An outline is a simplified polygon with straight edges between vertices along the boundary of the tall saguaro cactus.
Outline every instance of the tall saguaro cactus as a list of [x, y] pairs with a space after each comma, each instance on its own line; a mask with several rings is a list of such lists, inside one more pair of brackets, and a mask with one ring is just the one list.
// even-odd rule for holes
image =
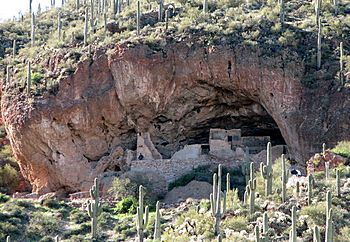
[[11, 71], [11, 67], [8, 65], [6, 68], [6, 84], [9, 85], [11, 80], [10, 81], [11, 74], [10, 76]]
[[214, 229], [215, 235], [221, 234], [220, 233], [220, 225], [221, 219], [224, 215], [226, 211], [226, 194], [221, 192], [221, 183], [222, 169], [221, 164], [219, 164], [218, 169], [218, 173], [213, 175], [213, 193], [210, 194], [210, 199], [212, 216], [214, 217], [215, 221]]
[[325, 238], [325, 242], [333, 242], [333, 234], [334, 236], [333, 230], [334, 224], [332, 220], [333, 220], [333, 214], [332, 203], [332, 199], [331, 192], [329, 191], [327, 191], [326, 198], [326, 229]]
[[321, 22], [321, 18], [318, 18], [318, 27], [317, 44], [317, 69], [320, 69], [321, 67], [321, 52], [322, 46], [321, 48], [322, 31]]
[[314, 226], [313, 233], [313, 242], [321, 242], [321, 238], [320, 233], [318, 226]]
[[94, 30], [94, 0], [91, 0], [90, 3], [90, 13], [91, 11], [90, 17], [90, 21], [91, 29]]
[[88, 214], [91, 219], [91, 232], [93, 240], [95, 237], [96, 239], [97, 231], [97, 219], [101, 212], [101, 204], [99, 200], [99, 185], [98, 178], [96, 178], [95, 177], [94, 184], [90, 190], [90, 196], [92, 201], [89, 201], [88, 204]]
[[88, 34], [88, 8], [85, 8], [85, 16], [84, 31], [84, 46], [88, 45], [87, 44]]
[[288, 181], [288, 172], [286, 168], [286, 163], [284, 154], [282, 154], [281, 161], [282, 159], [281, 165], [282, 163], [282, 175], [281, 179], [282, 183], [282, 192], [281, 196], [283, 204], [286, 200], [286, 193], [287, 195], [286, 189], [286, 185]]
[[31, 24], [31, 46], [34, 47], [35, 45], [35, 26], [36, 22], [35, 19], [35, 15], [36, 14], [32, 13]]
[[322, 0], [315, 0], [315, 22], [318, 26], [320, 17], [322, 2]]
[[334, 10], [334, 14], [337, 15], [339, 10], [339, 6], [337, 5], [339, 5], [339, 1], [337, 0], [333, 0]]
[[280, 10], [280, 22], [282, 26], [283, 26], [285, 18], [285, 1], [283, 0], [279, 0]]
[[31, 16], [32, 12], [32, 1], [34, 0], [29, 0], [29, 13]]
[[136, 18], [137, 22], [137, 35], [140, 35], [140, 24], [141, 12], [141, 8], [140, 4], [141, 4], [139, 0], [137, 2], [137, 17], [136, 15], [137, 19]]
[[169, 10], [168, 8], [165, 12], [165, 29], [167, 30], [168, 29], [169, 21]]
[[158, 21], [161, 22], [163, 21], [163, 17], [164, 5], [164, 0], [160, 0], [159, 3], [159, 8], [158, 17]]
[[314, 180], [313, 176], [310, 173], [308, 176], [308, 205], [311, 205], [312, 201], [313, 192]]
[[265, 179], [265, 196], [268, 196], [272, 194], [272, 177], [273, 173], [272, 164], [272, 155], [271, 142], [268, 142], [267, 147], [267, 163], [265, 166], [262, 162], [260, 165], [260, 169], [262, 177]]
[[263, 227], [262, 242], [267, 242], [271, 241], [269, 239], [268, 232], [269, 228], [268, 223], [268, 219], [267, 212], [264, 212], [263, 217]]
[[292, 209], [292, 224], [291, 235], [290, 242], [297, 242], [296, 226], [297, 219], [296, 218], [296, 206], [293, 206]]
[[260, 229], [258, 225], [255, 225], [254, 233], [255, 237], [255, 242], [261, 242], [260, 237]]
[[207, 13], [208, 11], [208, 0], [203, 0], [203, 13]]
[[248, 183], [249, 193], [249, 208], [250, 214], [253, 214], [255, 211], [255, 200], [256, 182], [256, 178], [254, 178], [254, 171], [253, 162], [251, 162], [250, 165], [250, 179]]
[[246, 146], [245, 153], [242, 165], [241, 164], [241, 169], [242, 173], [245, 177], [246, 184], [248, 184], [250, 177], [250, 165], [249, 148], [247, 147]]
[[157, 241], [161, 241], [161, 236], [160, 219], [160, 215], [161, 217], [160, 213], [159, 208], [160, 210], [160, 205], [159, 201], [157, 201], [156, 206], [156, 210], [155, 223], [154, 236], [154, 240]]
[[326, 242], [333, 242], [334, 236], [334, 230], [333, 232], [334, 222], [332, 221], [333, 219], [333, 209], [331, 208], [327, 214], [326, 223], [325, 241]]
[[340, 188], [341, 190], [340, 185], [340, 172], [338, 168], [336, 171], [336, 193], [337, 197], [341, 197], [341, 193]]
[[13, 52], [12, 50], [13, 53], [12, 54], [14, 59], [16, 55], [16, 39], [14, 39], [13, 42]]
[[325, 162], [325, 177], [327, 181], [329, 178], [329, 169], [330, 163], [329, 162]]
[[31, 63], [32, 62], [28, 61], [27, 70], [27, 84], [26, 82], [27, 86], [26, 84], [27, 90], [27, 94], [31, 93], [30, 92], [31, 86]]
[[62, 25], [61, 12], [58, 13], [57, 25], [58, 37], [59, 41], [61, 41], [62, 31]]
[[344, 66], [343, 59], [344, 61], [343, 50], [343, 42], [340, 42], [339, 50], [340, 54], [340, 58], [339, 62], [340, 66], [340, 73], [339, 75], [340, 83], [343, 87], [344, 83], [344, 78], [345, 80], [344, 71]]
[[137, 234], [138, 238], [138, 242], [143, 242], [144, 236], [144, 230], [146, 227], [148, 223], [149, 213], [149, 208], [147, 205], [144, 210], [144, 204], [145, 188], [141, 185], [140, 184], [139, 191], [139, 205], [137, 208], [136, 220]]

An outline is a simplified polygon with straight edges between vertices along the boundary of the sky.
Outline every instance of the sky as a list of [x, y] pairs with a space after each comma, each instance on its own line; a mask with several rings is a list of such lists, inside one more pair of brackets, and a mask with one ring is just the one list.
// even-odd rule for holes
[[[14, 16], [18, 17], [18, 13], [20, 12], [25, 13], [29, 11], [29, 0], [0, 0], [0, 21], [4, 21], [5, 20], [13, 17]], [[32, 5], [33, 10], [36, 11], [39, 3], [40, 3], [42, 11], [43, 10], [45, 10], [47, 6], [48, 7], [50, 6], [51, 0], [33, 0]], [[56, 5], [59, 6], [61, 5], [61, 0], [56, 0]]]

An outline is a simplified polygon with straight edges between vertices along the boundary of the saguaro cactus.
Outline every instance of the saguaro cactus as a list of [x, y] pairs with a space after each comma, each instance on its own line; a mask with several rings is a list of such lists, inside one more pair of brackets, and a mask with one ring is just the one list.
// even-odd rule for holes
[[333, 230], [334, 224], [332, 220], [333, 220], [333, 210], [331, 207], [329, 211], [327, 214], [326, 227], [325, 238], [325, 242], [333, 242], [334, 236], [334, 232]]
[[313, 192], [314, 180], [312, 175], [310, 173], [308, 176], [308, 205], [311, 205], [312, 201]]
[[31, 93], [30, 92], [31, 86], [31, 63], [32, 62], [28, 61], [27, 70], [27, 94]]
[[140, 22], [141, 12], [140, 1], [138, 0], [137, 3], [137, 35], [140, 35]]
[[325, 238], [325, 242], [333, 242], [333, 234], [334, 236], [333, 230], [334, 224], [332, 220], [333, 218], [332, 203], [332, 199], [331, 192], [329, 191], [327, 191], [326, 198], [326, 229]]
[[90, 3], [90, 10], [91, 8], [90, 13], [91, 11], [90, 17], [90, 21], [91, 29], [94, 30], [94, 0], [91, 0]]
[[280, 10], [280, 22], [282, 26], [284, 24], [285, 14], [285, 4], [284, 0], [279, 0]]
[[298, 180], [296, 183], [296, 189], [295, 190], [297, 198], [299, 198], [300, 192], [300, 184]]
[[264, 212], [263, 217], [263, 228], [262, 241], [265, 242], [269, 242], [270, 240], [269, 241], [268, 230], [269, 228], [268, 223], [268, 219], [267, 212]]
[[339, 76], [340, 82], [343, 87], [344, 84], [344, 78], [345, 80], [344, 73], [344, 66], [343, 59], [344, 61], [343, 52], [343, 42], [340, 42], [340, 46], [339, 48], [340, 54], [340, 58], [339, 62], [340, 66], [340, 72]]
[[32, 1], [34, 0], [29, 0], [29, 13], [31, 16], [32, 12]]
[[[246, 188], [244, 193], [243, 204], [246, 205], [248, 204], [249, 188], [249, 185], [246, 185]], [[249, 181], [248, 182], [249, 184]]]
[[313, 231], [313, 242], [321, 242], [321, 238], [320, 233], [318, 226], [314, 226]]
[[58, 37], [59, 41], [61, 41], [62, 31], [62, 25], [61, 12], [59, 12], [58, 15], [57, 21], [57, 25]]
[[283, 204], [286, 200], [286, 185], [288, 181], [288, 172], [287, 168], [286, 170], [285, 157], [283, 153], [281, 158], [282, 162], [281, 161], [282, 168], [282, 175], [281, 179], [282, 185], [282, 192], [281, 196]]
[[104, 22], [104, 31], [106, 35], [107, 32], [107, 14], [105, 13], [103, 14]]
[[337, 197], [341, 197], [340, 184], [340, 172], [338, 168], [336, 171], [336, 191]]
[[97, 231], [97, 219], [101, 212], [101, 205], [99, 199], [99, 185], [98, 178], [95, 178], [94, 183], [94, 184], [90, 190], [90, 192], [91, 202], [89, 199], [88, 206], [88, 214], [91, 219], [91, 232], [93, 240], [95, 237], [96, 239]]
[[318, 26], [320, 17], [321, 9], [322, 0], [315, 0], [315, 22]]
[[169, 19], [169, 10], [168, 8], [165, 12], [165, 29], [167, 30], [168, 29]]
[[250, 165], [249, 148], [247, 147], [246, 146], [245, 153], [242, 165], [241, 164], [241, 169], [242, 173], [245, 177], [246, 184], [248, 184], [250, 177]]
[[31, 46], [34, 47], [35, 45], [35, 26], [36, 22], [35, 19], [35, 15], [36, 14], [32, 13], [31, 24]]
[[85, 8], [85, 17], [84, 32], [84, 46], [88, 45], [87, 44], [88, 32], [88, 8]]
[[255, 242], [261, 242], [260, 237], [260, 229], [258, 225], [255, 225], [255, 230], [254, 228], [255, 236]]
[[155, 241], [159, 241], [161, 240], [161, 236], [160, 219], [160, 210], [159, 212], [160, 205], [159, 201], [157, 201], [156, 205], [156, 209], [155, 224], [154, 235], [154, 239]]
[[265, 166], [262, 162], [260, 165], [260, 169], [262, 177], [265, 179], [265, 196], [270, 196], [268, 195], [272, 194], [272, 177], [273, 173], [272, 166], [272, 157], [271, 144], [272, 143], [268, 142], [267, 147], [267, 163]]
[[208, 0], [203, 0], [203, 13], [207, 13], [208, 11]]
[[11, 80], [10, 79], [10, 74], [11, 68], [12, 67], [8, 66], [6, 68], [6, 84], [9, 85]]
[[332, 204], [332, 199], [331, 192], [329, 191], [327, 191], [326, 196], [326, 214], [328, 217], [328, 214], [331, 208]]
[[214, 229], [215, 235], [221, 234], [220, 233], [220, 225], [221, 219], [224, 215], [226, 211], [226, 194], [221, 192], [221, 181], [222, 169], [221, 164], [219, 164], [218, 169], [218, 173], [213, 175], [213, 193], [210, 194], [210, 199], [212, 216], [214, 217], [215, 221]]
[[159, 22], [162, 22], [163, 20], [164, 3], [163, 0], [160, 0], [159, 3], [158, 19]]
[[329, 177], [329, 164], [330, 166], [329, 162], [325, 162], [325, 177], [327, 181]]
[[149, 213], [149, 208], [147, 205], [144, 210], [144, 203], [143, 205], [145, 193], [145, 188], [141, 185], [140, 184], [139, 191], [139, 205], [137, 208], [136, 220], [137, 234], [138, 238], [138, 242], [143, 242], [144, 236], [144, 230], [146, 227], [148, 223]]
[[296, 226], [297, 219], [296, 218], [296, 206], [293, 206], [292, 209], [292, 224], [291, 235], [290, 242], [297, 242]]
[[13, 58], [15, 58], [16, 52], [16, 39], [14, 39], [13, 42], [13, 50], [12, 53], [13, 51], [12, 55], [13, 53]]
[[334, 10], [334, 14], [337, 15], [339, 10], [338, 5], [339, 5], [339, 1], [337, 0], [333, 0]]
[[255, 211], [255, 199], [256, 183], [256, 179], [254, 177], [254, 171], [253, 162], [251, 162], [250, 165], [250, 179], [248, 184], [249, 190], [249, 208], [250, 214], [253, 214]]
[[[321, 45], [322, 33], [321, 22], [321, 18], [318, 18], [318, 29], [317, 46], [317, 69], [320, 69], [321, 67]], [[321, 0], [317, 0], [319, 1]]]

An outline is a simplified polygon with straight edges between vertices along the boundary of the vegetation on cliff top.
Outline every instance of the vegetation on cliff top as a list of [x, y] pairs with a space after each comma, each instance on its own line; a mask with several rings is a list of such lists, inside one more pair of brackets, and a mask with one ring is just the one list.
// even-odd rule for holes
[[[130, 47], [142, 43], [147, 44], [156, 51], [166, 47], [167, 43], [186, 41], [194, 41], [205, 46], [217, 45], [240, 46], [247, 46], [260, 49], [263, 55], [275, 56], [282, 52], [298, 56], [305, 62], [305, 84], [312, 86], [317, 85], [316, 79], [317, 31], [318, 27], [315, 18], [315, 4], [311, 1], [303, 1], [293, 0], [284, 3], [283, 8], [284, 17], [281, 21], [281, 5], [275, 0], [228, 1], [224, 0], [216, 1], [208, 1], [208, 12], [203, 12], [203, 1], [180, 1], [164, 2], [162, 22], [158, 20], [158, 14], [159, 2], [149, 1], [141, 3], [140, 35], [137, 34], [136, 8], [136, 2], [123, 3], [120, 13], [114, 14], [110, 0], [106, 8], [106, 23], [102, 11], [95, 4], [94, 11], [94, 20], [89, 12], [86, 36], [84, 31], [85, 13], [84, 6], [76, 7], [76, 1], [66, 1], [64, 8], [53, 8], [48, 11], [36, 13], [35, 24], [34, 45], [32, 44], [31, 15], [27, 13], [20, 19], [15, 21], [9, 20], [0, 24], [0, 62], [2, 70], [0, 78], [5, 81], [6, 66], [10, 66], [10, 77], [16, 84], [11, 86], [7, 91], [25, 91], [25, 85], [30, 85], [32, 94], [37, 95], [55, 94], [60, 80], [73, 73], [78, 62], [88, 59], [93, 51], [97, 48], [101, 48], [108, 53], [108, 49], [115, 47], [117, 43], [123, 43]], [[344, 42], [344, 73], [350, 70], [350, 55], [348, 55], [350, 30], [350, 6], [341, 0], [335, 8], [333, 1], [323, 1], [321, 8], [322, 42], [322, 69], [327, 71], [321, 76], [330, 80], [339, 79], [339, 43]], [[32, 81], [27, 84], [27, 62], [31, 62]], [[164, 14], [167, 9], [168, 22], [166, 22]], [[89, 46], [84, 45], [85, 38]]]

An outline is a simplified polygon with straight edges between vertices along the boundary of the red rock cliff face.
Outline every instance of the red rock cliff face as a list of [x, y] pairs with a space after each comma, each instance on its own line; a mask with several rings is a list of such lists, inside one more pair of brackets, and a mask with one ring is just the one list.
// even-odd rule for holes
[[135, 149], [137, 132], [149, 131], [158, 150], [165, 156], [169, 156], [183, 145], [190, 142], [200, 143], [209, 131], [209, 127], [238, 128], [248, 131], [257, 127], [274, 130], [273, 126], [277, 124], [293, 158], [301, 163], [309, 158], [310, 153], [320, 149], [322, 142], [332, 145], [339, 140], [350, 138], [349, 128], [347, 122], [350, 118], [349, 101], [349, 91], [337, 92], [329, 91], [329, 84], [323, 85], [318, 90], [308, 91], [302, 88], [300, 81], [304, 73], [304, 65], [300, 60], [287, 53], [280, 56], [270, 57], [263, 56], [260, 52], [237, 47], [233, 49], [226, 47], [203, 47], [182, 43], [169, 45], [161, 51], [154, 51], [145, 46], [139, 46], [129, 49], [119, 45], [110, 56], [96, 50], [93, 60], [80, 63], [74, 75], [61, 82], [58, 95], [42, 100], [38, 100], [30, 107], [24, 106], [20, 96], [15, 99], [4, 94], [2, 98], [2, 113], [13, 148], [23, 173], [33, 186], [34, 192], [46, 192], [63, 188], [70, 191], [85, 190], [91, 185], [94, 177], [118, 166], [124, 166], [119, 161], [122, 154], [120, 147], [127, 149]]

